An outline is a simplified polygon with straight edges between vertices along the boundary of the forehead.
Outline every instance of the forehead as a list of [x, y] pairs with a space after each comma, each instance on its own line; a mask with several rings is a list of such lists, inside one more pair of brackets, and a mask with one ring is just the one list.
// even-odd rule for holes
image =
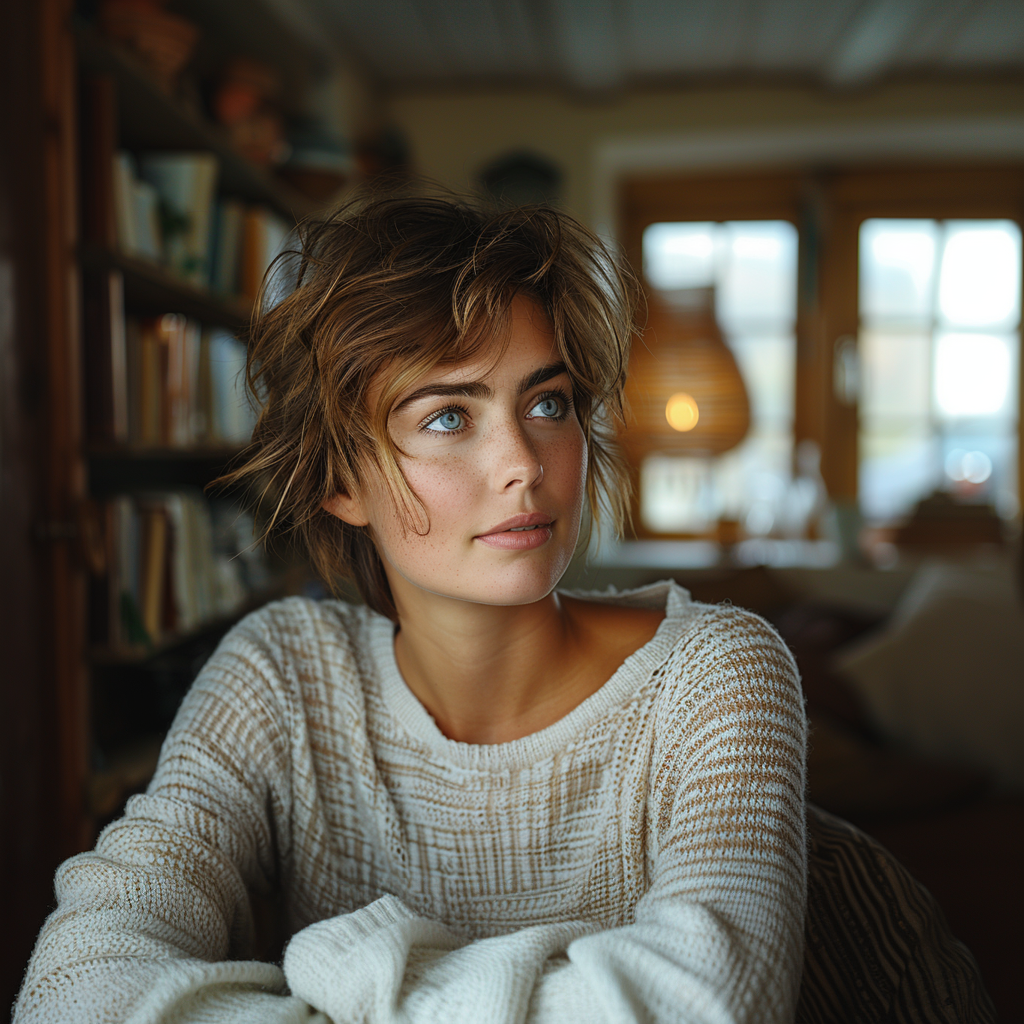
[[393, 365], [377, 375], [368, 393], [372, 409], [383, 398], [390, 411], [409, 401], [418, 392], [431, 385], [460, 385], [477, 381], [494, 390], [512, 386], [536, 368], [560, 361], [554, 330], [546, 313], [535, 301], [518, 296], [511, 304], [505, 316], [490, 328], [486, 325], [479, 331], [466, 357], [458, 360], [446, 359], [442, 355], [430, 366], [420, 371]]
[[[490, 332], [485, 331], [470, 356], [457, 362], [441, 361], [415, 384], [431, 381], [457, 382], [500, 378], [519, 373], [525, 364], [543, 365], [557, 358], [558, 352], [554, 331], [545, 312], [530, 300], [516, 299], [510, 308], [506, 322]], [[413, 391], [415, 385], [404, 390]]]

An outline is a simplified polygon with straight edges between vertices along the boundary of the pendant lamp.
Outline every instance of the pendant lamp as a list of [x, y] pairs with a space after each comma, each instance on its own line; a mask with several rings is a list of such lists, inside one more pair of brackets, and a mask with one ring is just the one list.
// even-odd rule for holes
[[706, 457], [718, 455], [736, 446], [745, 437], [750, 425], [749, 397], [734, 356], [727, 346], [714, 314], [714, 289], [704, 288], [673, 294], [670, 302], [663, 296], [651, 294], [648, 299], [648, 321], [641, 338], [634, 343], [625, 393], [631, 410], [621, 439], [631, 460], [636, 466], [650, 453]]

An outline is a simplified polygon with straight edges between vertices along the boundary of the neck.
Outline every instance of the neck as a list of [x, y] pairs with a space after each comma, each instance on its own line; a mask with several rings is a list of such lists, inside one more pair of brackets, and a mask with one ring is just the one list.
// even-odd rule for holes
[[573, 617], [556, 594], [535, 603], [521, 606], [496, 606], [470, 603], [425, 595], [412, 606], [396, 594], [400, 626], [395, 643], [396, 660], [407, 685], [432, 716], [440, 729], [449, 738], [471, 743], [506, 742], [550, 725], [589, 694], [579, 692], [587, 685], [586, 674], [578, 669], [587, 659], [578, 656], [581, 639]]

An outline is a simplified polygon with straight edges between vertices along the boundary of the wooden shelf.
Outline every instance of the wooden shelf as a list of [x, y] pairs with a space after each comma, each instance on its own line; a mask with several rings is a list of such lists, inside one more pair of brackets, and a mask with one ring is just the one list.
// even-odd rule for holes
[[90, 653], [90, 662], [96, 667], [134, 665], [142, 665], [151, 660], [168, 654], [191, 643], [223, 633], [248, 613], [261, 607], [268, 602], [284, 595], [285, 587], [283, 582], [258, 591], [250, 596], [243, 604], [230, 614], [210, 618], [189, 632], [167, 636], [151, 647], [128, 647], [115, 649], [107, 647], [94, 648]]
[[156, 315], [169, 312], [183, 313], [208, 325], [225, 327], [237, 331], [249, 321], [251, 310], [249, 303], [238, 297], [221, 296], [176, 276], [157, 264], [147, 260], [129, 256], [94, 245], [84, 245], [80, 253], [82, 265], [86, 270], [102, 272], [116, 270], [122, 273], [124, 280], [125, 306], [130, 313]]
[[112, 446], [91, 448], [87, 453], [87, 462], [90, 493], [99, 498], [120, 493], [148, 490], [167, 490], [183, 487], [202, 487], [223, 472], [228, 463], [243, 450], [239, 446], [218, 446], [175, 449], [171, 448], [133, 448]]
[[118, 87], [120, 144], [125, 148], [137, 150], [206, 150], [215, 154], [220, 162], [219, 189], [245, 200], [269, 204], [286, 217], [296, 221], [315, 215], [323, 206], [298, 192], [266, 170], [250, 162], [233, 147], [222, 130], [192, 108], [164, 92], [134, 55], [108, 42], [95, 28], [83, 21], [76, 21], [74, 26], [81, 66], [89, 70], [113, 75]]

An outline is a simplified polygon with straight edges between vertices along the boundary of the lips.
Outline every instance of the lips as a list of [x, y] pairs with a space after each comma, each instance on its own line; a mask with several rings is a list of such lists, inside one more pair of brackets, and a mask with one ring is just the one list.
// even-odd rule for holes
[[520, 514], [499, 524], [486, 533], [479, 535], [475, 538], [490, 547], [516, 551], [533, 549], [541, 546], [551, 539], [552, 533], [551, 525], [554, 521], [553, 517], [544, 513]]
[[480, 536], [489, 536], [514, 530], [521, 530], [531, 527], [543, 527], [548, 526], [554, 521], [552, 516], [542, 513], [531, 513], [529, 514], [521, 514], [504, 521]]

